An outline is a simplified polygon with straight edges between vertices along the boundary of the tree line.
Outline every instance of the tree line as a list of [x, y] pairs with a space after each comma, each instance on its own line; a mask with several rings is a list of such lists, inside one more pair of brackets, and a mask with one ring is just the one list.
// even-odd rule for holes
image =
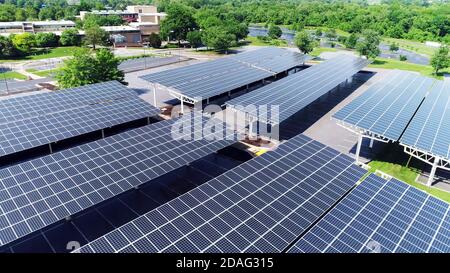
[[367, 1], [317, 1], [295, 0], [190, 0], [178, 1], [174, 0], [159, 0], [160, 9], [168, 9], [175, 3], [182, 3], [196, 9], [198, 14], [204, 10], [220, 10], [219, 19], [224, 17], [233, 18], [242, 23], [261, 23], [267, 25], [285, 25], [293, 30], [300, 31], [307, 27], [322, 27], [338, 29], [352, 33], [360, 33], [364, 30], [371, 29], [383, 36], [395, 38], [401, 38], [420, 41], [438, 41], [450, 44], [450, 4], [445, 1], [432, 1], [434, 2], [409, 0], [401, 1], [384, 1], [380, 4], [370, 6]]
[[148, 0], [81, 0], [76, 4], [69, 4], [67, 0], [0, 0], [0, 21], [4, 22], [11, 21], [40, 20], [60, 20], [64, 19], [71, 20], [75, 20], [75, 16], [81, 11], [103, 10], [107, 8], [118, 10], [122, 10], [126, 8], [126, 6], [136, 4], [150, 4], [154, 1]]

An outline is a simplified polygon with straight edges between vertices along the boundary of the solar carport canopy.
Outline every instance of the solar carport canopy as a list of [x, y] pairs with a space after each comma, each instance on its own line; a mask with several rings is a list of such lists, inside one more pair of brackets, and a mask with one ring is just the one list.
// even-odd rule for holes
[[182, 118], [163, 121], [128, 131], [119, 134], [15, 165], [0, 170], [0, 245], [4, 245], [38, 230], [110, 198], [194, 161], [236, 142], [235, 134], [218, 121], [197, 115], [193, 116], [186, 115]]
[[87, 85], [81, 87], [66, 89], [58, 91], [34, 95], [17, 97], [9, 99], [0, 100], [0, 124], [6, 123], [56, 112], [63, 111], [87, 105], [109, 101], [132, 96], [136, 96], [135, 92], [116, 81], [111, 81], [102, 83]]
[[183, 67], [145, 75], [140, 78], [149, 82], [162, 85], [168, 88], [172, 92], [194, 101], [202, 100], [223, 94], [233, 90], [272, 76], [278, 73], [303, 64], [309, 57], [305, 55], [284, 49], [265, 48], [245, 53], [241, 53], [235, 56]]
[[401, 143], [420, 150], [426, 152], [448, 159], [450, 158], [450, 82], [446, 81], [435, 81], [435, 82], [429, 93], [404, 133], [400, 140]]
[[265, 253], [282, 252], [287, 247], [356, 184], [366, 171], [354, 164], [352, 159], [303, 135], [299, 135], [280, 145], [275, 151], [270, 151], [239, 166], [209, 181], [202, 185], [82, 247], [80, 252], [182, 252], [186, 253], [209, 252], [260, 252]]
[[135, 92], [127, 88], [118, 82], [113, 81], [99, 84], [89, 85], [81, 87], [48, 93], [4, 100], [0, 102], [0, 157], [22, 151], [98, 130], [139, 119], [157, 115], [160, 111], [139, 98]]
[[276, 47], [268, 47], [257, 50], [250, 51], [245, 53], [241, 53], [230, 57], [231, 59], [275, 73], [279, 73], [290, 69], [303, 63], [307, 60], [313, 58], [293, 51], [280, 48]]
[[[306, 69], [263, 87], [238, 97], [227, 102], [227, 106], [243, 111], [253, 118], [263, 122], [275, 124], [283, 121], [302, 109], [365, 67], [369, 62], [365, 59], [343, 54], [334, 58]], [[275, 117], [270, 117], [269, 112], [271, 106], [279, 106], [279, 116]], [[244, 109], [240, 107], [252, 106], [256, 107]], [[263, 105], [268, 106], [265, 109], [257, 107]]]
[[362, 252], [399, 253], [448, 253], [450, 249], [450, 217], [449, 204], [409, 185], [396, 179], [385, 180], [372, 174], [355, 188], [300, 239], [288, 252], [298, 253], [303, 252], [309, 253], [314, 252], [330, 252], [357, 253]]
[[398, 140], [416, 111], [420, 105], [433, 83], [433, 79], [425, 77], [412, 73], [400, 71], [394, 71], [379, 82], [373, 85], [361, 95], [332, 116], [336, 119], [343, 122], [351, 127], [356, 127], [384, 137], [394, 141]]

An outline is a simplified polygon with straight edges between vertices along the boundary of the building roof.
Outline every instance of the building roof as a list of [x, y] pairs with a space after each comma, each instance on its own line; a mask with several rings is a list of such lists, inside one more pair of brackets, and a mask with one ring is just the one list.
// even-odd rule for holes
[[4, 22], [0, 22], [0, 27], [7, 27], [16, 26], [20, 27], [25, 23], [29, 23], [40, 26], [62, 25], [68, 25], [75, 26], [75, 24], [73, 21], [65, 20], [61, 20], [59, 21], [24, 21]]
[[129, 26], [121, 25], [123, 26], [106, 26], [100, 27], [103, 29], [108, 32], [138, 32], [139, 30], [133, 27]]
[[130, 23], [129, 24], [129, 25], [134, 27], [145, 26], [158, 26], [159, 24], [160, 23], [146, 22], [132, 22]]

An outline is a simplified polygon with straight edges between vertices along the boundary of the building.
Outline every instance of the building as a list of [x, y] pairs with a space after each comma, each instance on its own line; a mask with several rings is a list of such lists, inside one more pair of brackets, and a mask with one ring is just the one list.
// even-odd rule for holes
[[109, 33], [114, 46], [115, 47], [126, 47], [124, 46], [136, 47], [141, 46], [142, 40], [141, 32], [139, 29], [129, 26], [103, 26], [105, 27], [100, 27]]
[[[135, 5], [133, 6], [128, 6], [126, 10], [105, 10], [99, 11], [95, 10], [90, 12], [85, 11], [81, 11], [79, 16], [82, 20], [89, 14], [93, 14], [97, 16], [101, 16], [118, 15], [125, 21], [129, 23], [121, 26], [103, 26], [102, 28], [109, 33], [113, 42], [115, 47], [133, 46], [131, 47], [141, 46], [144, 39], [151, 34], [160, 32], [160, 22], [167, 14], [157, 12], [157, 7], [148, 5]], [[66, 29], [75, 27], [75, 22], [63, 20], [61, 21], [43, 21], [11, 22], [0, 22], [0, 35], [7, 36], [11, 34], [49, 32], [59, 35]], [[84, 36], [84, 31], [79, 31], [80, 35]]]
[[80, 15], [79, 16], [81, 20], [85, 20], [86, 15], [91, 14], [97, 16], [107, 16], [116, 15], [121, 17], [124, 21], [129, 22], [134, 22], [138, 20], [138, 13], [125, 11], [119, 10], [94, 10], [92, 11], [80, 11]]
[[134, 13], [142, 14], [143, 13], [157, 13], [157, 8], [156, 6], [146, 5], [133, 5], [131, 6], [127, 6], [126, 10], [129, 12]]
[[59, 34], [66, 29], [75, 27], [75, 23], [72, 21], [61, 20], [63, 21], [27, 21], [5, 22], [0, 22], [0, 33], [5, 34], [14, 34], [27, 32], [29, 33], [52, 32], [58, 35]]
[[94, 10], [90, 12], [88, 11], [81, 11], [79, 16], [81, 20], [85, 19], [86, 15], [91, 14], [102, 16], [119, 15], [125, 22], [149, 22], [158, 24], [162, 18], [167, 15], [164, 13], [158, 13], [156, 6], [146, 5], [134, 5], [132, 6], [127, 6], [126, 10]]

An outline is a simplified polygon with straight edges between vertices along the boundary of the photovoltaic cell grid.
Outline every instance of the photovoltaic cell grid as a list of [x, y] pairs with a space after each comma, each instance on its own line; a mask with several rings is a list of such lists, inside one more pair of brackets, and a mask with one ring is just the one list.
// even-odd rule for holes
[[91, 104], [109, 101], [125, 97], [136, 96], [135, 92], [116, 81], [95, 84], [74, 88], [66, 89], [59, 91], [46, 93], [35, 95], [18, 97], [5, 100], [0, 100], [0, 124], [16, 121], [56, 112], [65, 111], [69, 109], [80, 107]]
[[235, 55], [230, 58], [240, 62], [255, 66], [268, 71], [276, 73], [280, 73], [305, 62], [307, 60], [311, 59], [312, 57], [288, 50], [280, 48], [274, 47], [268, 47], [260, 49]]
[[88, 105], [78, 108], [69, 109], [65, 111], [53, 113], [37, 117], [12, 122], [3, 124], [0, 124], [0, 156], [3, 156], [61, 140], [128, 122], [139, 119], [159, 114], [159, 110], [137, 97], [129, 97], [105, 103], [100, 103]]
[[[341, 55], [332, 59], [306, 69], [275, 82], [231, 100], [226, 103], [229, 107], [246, 112], [249, 116], [262, 122], [275, 124], [283, 121], [302, 109], [356, 73], [368, 64], [367, 60], [347, 55]], [[275, 117], [271, 117], [269, 112], [272, 106], [279, 106], [279, 116]], [[245, 109], [245, 107], [254, 105], [256, 106], [267, 105], [267, 109], [257, 108]]]
[[175, 63], [187, 60], [186, 58], [179, 56], [172, 56], [168, 57], [146, 57], [134, 59], [126, 60], [122, 61], [119, 65], [118, 68], [126, 73], [129, 72], [156, 67]]
[[434, 80], [429, 78], [419, 76], [410, 72], [395, 71], [380, 82], [372, 86], [360, 96], [347, 105], [333, 116], [334, 118], [356, 127], [361, 128], [394, 141], [398, 140], [421, 103], [432, 85]]
[[204, 99], [216, 96], [246, 85], [272, 76], [275, 74], [303, 64], [309, 57], [299, 53], [293, 52], [283, 49], [266, 48], [239, 54], [235, 56], [175, 69], [150, 74], [140, 77], [148, 82], [157, 83], [170, 88], [174, 91], [178, 92], [187, 97], [194, 99], [197, 97]]
[[450, 83], [443, 81], [435, 81], [435, 83], [411, 122], [408, 126], [404, 134], [400, 140], [401, 143], [438, 156], [448, 159], [450, 158]]
[[281, 252], [338, 200], [355, 185], [358, 180], [364, 175], [365, 171], [352, 163], [352, 159], [303, 135], [299, 135], [280, 146], [275, 150], [253, 159], [202, 185], [82, 247], [80, 252], [258, 252]]
[[446, 203], [400, 181], [393, 179], [388, 181], [371, 174], [310, 230], [291, 248], [288, 252], [343, 252], [347, 253], [362, 252], [410, 252], [414, 253], [437, 252], [449, 253], [450, 249], [450, 221], [449, 204]]
[[[212, 126], [218, 122], [204, 117], [190, 117], [186, 115], [180, 119], [165, 121], [160, 122], [122, 133], [103, 139], [6, 168], [0, 170], [0, 246], [10, 242], [123, 192], [169, 172], [227, 146], [235, 142], [235, 135], [224, 126], [212, 128], [222, 128], [217, 131], [202, 131], [202, 126]], [[174, 139], [172, 129], [178, 127], [185, 128], [185, 131], [179, 132], [178, 139]], [[191, 137], [203, 132], [203, 137], [199, 140], [184, 140], [185, 137]], [[223, 138], [219, 139], [210, 138], [219, 133], [223, 134]]]

